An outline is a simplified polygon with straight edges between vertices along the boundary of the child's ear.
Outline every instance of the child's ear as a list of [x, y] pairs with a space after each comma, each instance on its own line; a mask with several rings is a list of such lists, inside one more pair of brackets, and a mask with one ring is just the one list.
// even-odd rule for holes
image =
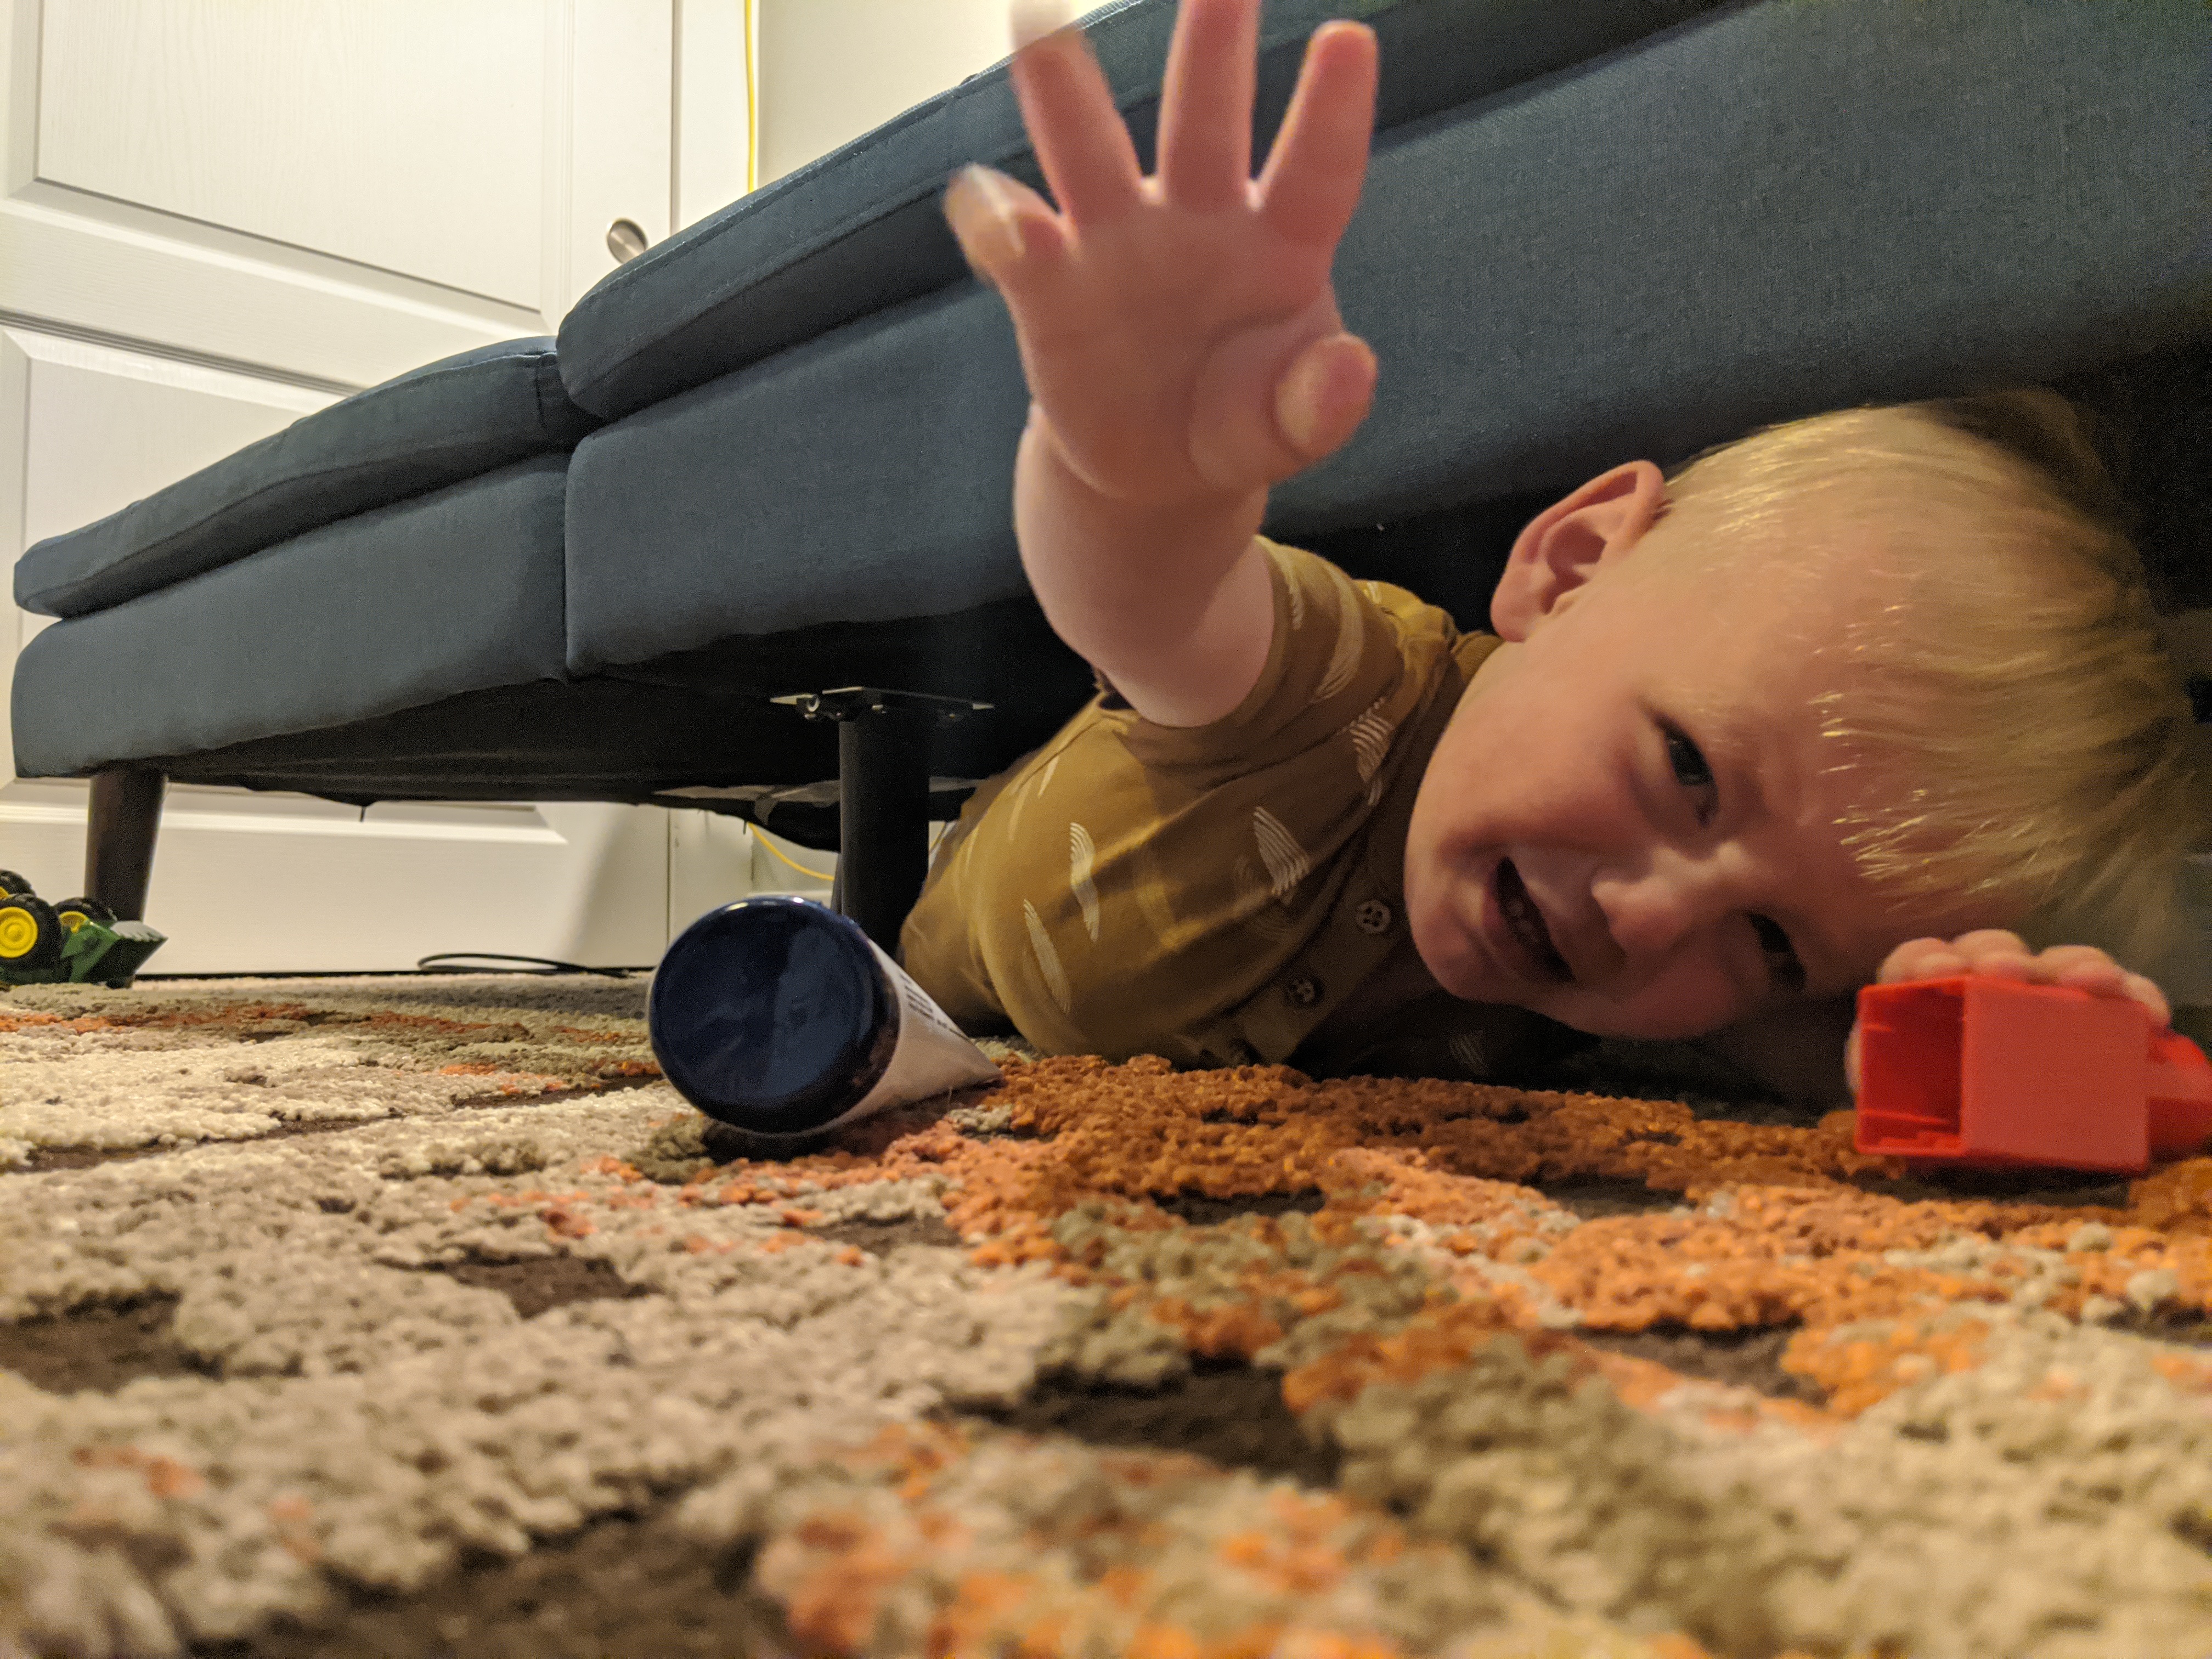
[[1665, 479], [1658, 466], [1646, 459], [1627, 462], [1587, 483], [1532, 520], [1518, 536], [1491, 602], [1492, 630], [1504, 640], [1520, 641], [1602, 568], [1629, 553], [1656, 520], [1666, 501]]

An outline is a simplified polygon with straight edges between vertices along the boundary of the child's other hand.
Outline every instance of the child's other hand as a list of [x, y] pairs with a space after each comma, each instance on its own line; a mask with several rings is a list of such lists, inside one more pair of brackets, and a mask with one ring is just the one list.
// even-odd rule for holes
[[1973, 974], [2081, 989], [2100, 995], [2130, 997], [2142, 1004], [2160, 1026], [2170, 1024], [2171, 1008], [2161, 989], [2147, 976], [2126, 970], [2103, 951], [2087, 945], [2060, 945], [2033, 952], [2017, 934], [1992, 928], [1967, 933], [1948, 941], [1929, 938], [1909, 941], [1893, 951], [1879, 969], [1876, 982], [1884, 984]]
[[1259, 0], [1183, 0], [1171, 45], [1160, 110], [1158, 174], [1144, 176], [1104, 77], [1079, 29], [1062, 27], [1021, 46], [1011, 71], [1036, 151], [1059, 209], [1006, 175], [976, 167], [958, 175], [946, 198], [946, 214], [971, 265], [1003, 295], [1014, 320], [1033, 400], [1032, 437], [1043, 427], [1069, 467], [1097, 493], [1135, 506], [1164, 507], [1260, 492], [1340, 446], [1365, 416], [1376, 377], [1372, 353], [1342, 327], [1328, 274], [1334, 248], [1358, 202], [1366, 161], [1376, 76], [1375, 37], [1364, 25], [1332, 21], [1312, 37], [1294, 97], [1261, 178], [1249, 176]]
[[[2131, 998], [2142, 1005], [2160, 1028], [2171, 1024], [2171, 1007], [2160, 988], [2147, 976], [2127, 970], [2103, 951], [2087, 945], [2058, 945], [2035, 951], [2013, 933], [1993, 929], [1969, 933], [1949, 940], [1929, 938], [1911, 940], [1893, 949], [1879, 969], [1875, 982], [1884, 984], [1974, 975], [2077, 988], [2099, 995]], [[1846, 1069], [1854, 1096], [1859, 1089], [1859, 1030], [1855, 1024], [1846, 1048]]]

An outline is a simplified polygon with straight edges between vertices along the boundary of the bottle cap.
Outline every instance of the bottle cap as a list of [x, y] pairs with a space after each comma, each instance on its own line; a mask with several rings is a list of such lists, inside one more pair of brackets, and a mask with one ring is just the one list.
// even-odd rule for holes
[[722, 1121], [762, 1134], [801, 1134], [836, 1121], [872, 1085], [887, 1064], [900, 1029], [897, 1008], [865, 933], [852, 921], [810, 900], [765, 895], [733, 902], [700, 916], [672, 943], [656, 970], [648, 997], [647, 1021], [652, 1046], [666, 1079], [695, 1106]]

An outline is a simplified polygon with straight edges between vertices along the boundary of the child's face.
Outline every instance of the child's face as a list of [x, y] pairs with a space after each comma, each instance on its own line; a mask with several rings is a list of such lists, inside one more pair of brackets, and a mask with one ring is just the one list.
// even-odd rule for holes
[[1406, 860], [1406, 903], [1415, 947], [1443, 987], [1468, 1000], [1521, 1006], [1590, 1033], [1653, 1038], [1698, 1036], [1779, 1002], [1840, 994], [1869, 981], [1887, 950], [1908, 938], [1995, 924], [1983, 915], [1898, 914], [1857, 873], [1836, 822], [1844, 798], [1814, 699], [1838, 684], [1835, 666], [1810, 648], [1877, 596], [1852, 561], [1838, 556], [1777, 580], [1737, 566], [1707, 573], [1653, 546], [1641, 565], [1631, 562], [1662, 482], [1656, 468], [1637, 462], [1587, 486], [1524, 532], [1492, 609], [1502, 644], [1476, 675], [1429, 764], [1413, 817]]

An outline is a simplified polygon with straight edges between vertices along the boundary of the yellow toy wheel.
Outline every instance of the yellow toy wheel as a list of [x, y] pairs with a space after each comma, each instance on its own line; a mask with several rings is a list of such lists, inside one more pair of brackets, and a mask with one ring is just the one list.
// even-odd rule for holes
[[15, 892], [0, 898], [0, 970], [32, 971], [51, 968], [59, 961], [66, 930], [52, 908], [31, 892]]
[[86, 896], [59, 900], [53, 907], [56, 915], [64, 927], [72, 933], [87, 921], [111, 926], [117, 919], [111, 908], [100, 902]]
[[0, 869], [0, 896], [33, 891], [32, 884], [18, 873], [11, 870]]

